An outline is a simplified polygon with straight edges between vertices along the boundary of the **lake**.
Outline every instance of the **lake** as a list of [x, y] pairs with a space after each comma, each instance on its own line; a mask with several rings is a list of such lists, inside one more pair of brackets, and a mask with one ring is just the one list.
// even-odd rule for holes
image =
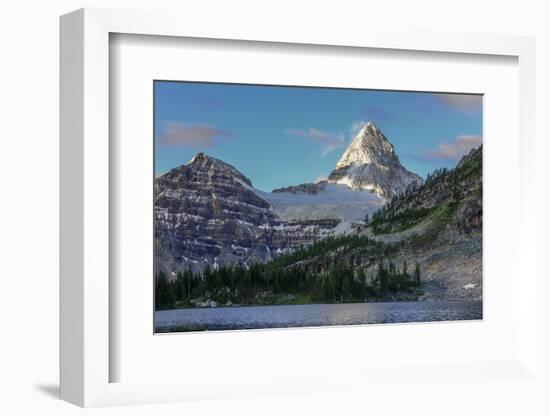
[[178, 327], [182, 330], [222, 330], [301, 327], [369, 324], [442, 321], [469, 320], [477, 320], [482, 319], [482, 301], [419, 301], [417, 302], [381, 302], [338, 304], [317, 304], [235, 307], [195, 308], [165, 310], [155, 311], [155, 326], [157, 332], [166, 332]]

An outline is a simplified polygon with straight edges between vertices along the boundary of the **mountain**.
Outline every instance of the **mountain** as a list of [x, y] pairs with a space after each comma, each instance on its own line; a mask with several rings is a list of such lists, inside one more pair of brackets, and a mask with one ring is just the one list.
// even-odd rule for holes
[[[475, 301], [466, 303], [472, 314], [470, 319], [483, 317], [478, 303], [482, 298], [482, 236], [483, 220], [482, 187], [482, 146], [463, 157], [454, 169], [439, 169], [430, 174], [422, 184], [414, 183], [393, 197], [368, 220], [347, 234], [329, 235], [297, 246], [292, 250], [280, 251], [280, 255], [255, 264], [229, 264], [227, 268], [212, 269], [179, 274], [177, 279], [168, 285], [162, 274], [158, 274], [156, 306], [161, 307], [174, 307], [264, 305], [306, 303], [344, 303], [353, 302], [439, 300], [443, 309], [453, 310], [453, 301]], [[290, 192], [286, 191], [273, 194], [278, 196], [315, 198], [333, 185], [341, 192], [341, 185], [324, 183], [314, 192], [308, 187]], [[251, 184], [230, 166], [217, 161], [229, 173], [227, 183], [238, 182], [247, 191], [257, 194]], [[288, 225], [280, 222], [274, 229], [285, 230]], [[215, 171], [218, 167], [210, 167], [209, 172]], [[462, 318], [447, 316], [452, 320]], [[297, 235], [303, 235], [304, 228]]]
[[270, 211], [270, 205], [249, 189], [251, 182], [232, 166], [214, 158], [199, 153], [187, 164], [174, 169], [156, 179], [154, 213], [155, 218], [156, 260], [157, 269], [172, 273], [189, 267], [194, 270], [201, 270], [207, 263], [216, 268], [216, 263], [236, 262], [245, 259], [264, 261], [270, 258], [269, 249], [273, 235], [267, 229], [276, 223], [275, 215]]
[[327, 181], [278, 189], [270, 193], [255, 189], [250, 179], [230, 164], [202, 153], [197, 154], [186, 164], [173, 169], [155, 180], [155, 269], [171, 276], [189, 268], [196, 273], [207, 267], [214, 268], [239, 264], [246, 266], [271, 260], [278, 255], [330, 236], [353, 233], [366, 217], [381, 208], [392, 195], [402, 191], [413, 182], [421, 183], [422, 179], [401, 166], [391, 144], [373, 123], [366, 123], [345, 152]]
[[383, 198], [389, 198], [405, 190], [410, 184], [415, 183], [421, 184], [424, 180], [419, 176], [409, 171], [402, 166], [392, 144], [373, 122], [366, 122], [361, 128], [340, 158], [327, 180], [315, 183], [309, 183], [277, 189], [272, 192], [276, 193], [283, 192], [297, 194], [305, 193], [312, 194], [318, 194], [322, 192], [327, 183], [345, 186], [355, 191], [360, 190], [373, 192]]
[[[454, 169], [439, 169], [430, 174], [423, 184], [410, 186], [405, 192], [395, 196], [380, 210], [373, 215], [369, 227], [374, 234], [394, 234], [418, 231], [419, 225], [424, 224], [422, 231], [430, 230], [432, 234], [436, 231], [441, 231], [441, 227], [449, 225], [448, 221], [452, 219], [452, 226], [463, 234], [469, 234], [475, 232], [481, 232], [482, 220], [482, 148], [481, 146], [462, 158]], [[427, 222], [431, 226], [426, 228]]]
[[410, 277], [414, 274], [417, 262], [421, 277], [421, 285], [414, 290], [398, 290], [385, 296], [384, 300], [413, 300], [417, 299], [446, 300], [482, 300], [482, 147], [472, 151], [460, 161], [454, 169], [440, 169], [429, 175], [424, 183], [411, 185], [403, 192], [393, 196], [384, 206], [374, 214], [369, 224], [358, 227], [354, 233], [317, 242], [306, 248], [280, 256], [262, 267], [270, 273], [291, 275], [295, 278], [314, 276], [323, 284], [339, 268], [355, 278], [350, 282], [365, 281], [368, 287], [376, 288], [380, 283], [378, 276], [380, 264], [384, 263], [387, 270], [400, 272], [404, 269]]
[[233, 265], [238, 263], [246, 265], [270, 260], [277, 254], [333, 234], [340, 220], [331, 218], [293, 219], [283, 222], [269, 201], [261, 197], [265, 194], [254, 189], [250, 180], [233, 166], [218, 159], [199, 153], [186, 164], [173, 169], [155, 180], [154, 220], [155, 224], [155, 272], [164, 271], [169, 277], [187, 269], [197, 272], [207, 267], [216, 268], [222, 265]]
[[328, 178], [328, 183], [343, 184], [352, 189], [370, 190], [384, 197], [391, 197], [403, 191], [413, 182], [422, 183], [422, 178], [404, 168], [401, 164], [395, 152], [394, 147], [374, 123], [369, 122], [364, 124], [337, 163], [335, 168]]
[[351, 232], [354, 225], [383, 206], [389, 198], [407, 189], [411, 184], [424, 182], [421, 177], [405, 169], [400, 163], [393, 146], [373, 122], [369, 122], [364, 124], [343, 154], [327, 180], [314, 183], [308, 183], [276, 189], [270, 194], [263, 193], [262, 197], [270, 202], [280, 217], [286, 220], [301, 220], [325, 218], [340, 219], [339, 231], [346, 233]]
[[380, 210], [373, 216], [368, 227], [363, 233], [382, 242], [403, 244], [396, 261], [417, 261], [421, 264], [426, 297], [434, 299], [473, 299], [480, 300], [482, 296], [482, 250], [483, 207], [482, 196], [483, 178], [482, 145], [462, 158], [454, 169], [440, 169], [429, 175], [422, 185], [412, 186], [405, 192], [394, 197]]

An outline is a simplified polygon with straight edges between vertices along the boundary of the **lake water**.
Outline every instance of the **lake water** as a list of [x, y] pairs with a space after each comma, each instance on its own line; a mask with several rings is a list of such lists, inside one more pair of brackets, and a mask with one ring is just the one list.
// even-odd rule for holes
[[468, 320], [477, 320], [482, 319], [482, 301], [421, 301], [417, 302], [391, 302], [332, 304], [283, 305], [273, 306], [231, 307], [177, 309], [155, 311], [155, 324], [157, 332], [164, 332], [176, 327], [188, 330], [200, 329], [216, 330], [273, 328], [369, 324], [441, 321]]

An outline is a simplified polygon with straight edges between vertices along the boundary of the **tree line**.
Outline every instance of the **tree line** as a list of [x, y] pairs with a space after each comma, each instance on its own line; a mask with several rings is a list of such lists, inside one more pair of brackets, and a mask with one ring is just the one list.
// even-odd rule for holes
[[159, 272], [156, 277], [155, 298], [156, 309], [193, 306], [192, 299], [206, 298], [223, 305], [228, 303], [244, 305], [281, 303], [282, 295], [292, 295], [299, 298], [302, 303], [342, 303], [386, 300], [399, 293], [410, 293], [421, 286], [420, 266], [417, 262], [410, 273], [405, 261], [399, 268], [391, 261], [379, 261], [375, 271], [368, 276], [364, 266], [352, 266], [340, 258], [334, 258], [326, 270], [316, 271], [308, 268], [294, 267], [274, 267], [272, 262], [264, 264], [255, 264], [249, 267], [238, 264], [232, 267], [223, 266], [216, 269], [206, 268], [201, 272], [195, 273], [189, 269], [178, 273], [175, 279], [169, 280], [163, 272]]

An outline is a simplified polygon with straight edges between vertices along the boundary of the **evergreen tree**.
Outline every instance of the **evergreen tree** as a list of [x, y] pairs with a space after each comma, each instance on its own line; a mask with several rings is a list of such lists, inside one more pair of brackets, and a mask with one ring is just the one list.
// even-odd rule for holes
[[155, 306], [156, 308], [169, 306], [171, 297], [170, 291], [171, 293], [170, 283], [165, 275], [162, 271], [157, 274], [155, 293]]
[[357, 279], [359, 283], [364, 284], [365, 284], [366, 279], [365, 272], [364, 268], [360, 266], [357, 272]]
[[418, 262], [416, 262], [415, 266], [415, 270], [414, 275], [416, 287], [420, 287], [421, 282], [420, 271], [420, 266]]
[[388, 279], [387, 272], [384, 266], [383, 262], [380, 262], [378, 266], [377, 277], [379, 284], [379, 288], [380, 296], [382, 297], [386, 296], [388, 289]]

